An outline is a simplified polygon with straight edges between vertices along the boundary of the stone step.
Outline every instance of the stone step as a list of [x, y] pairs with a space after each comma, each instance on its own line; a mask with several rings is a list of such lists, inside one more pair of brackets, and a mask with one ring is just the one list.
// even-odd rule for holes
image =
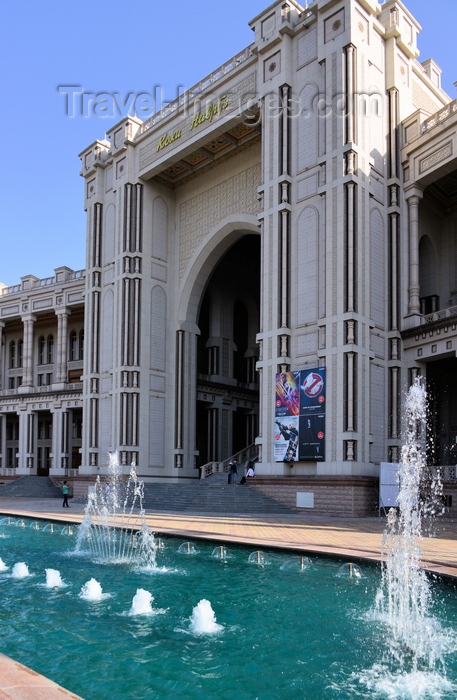
[[144, 497], [143, 506], [146, 510], [155, 510], [165, 512], [181, 512], [239, 514], [291, 514], [293, 511], [282, 504], [256, 490], [252, 485], [228, 485], [227, 474], [219, 473], [195, 483], [177, 484], [148, 483], [144, 485]]
[[[204, 480], [185, 483], [145, 483], [143, 506], [146, 511], [201, 513], [245, 514], [289, 514], [294, 512], [282, 504], [256, 490], [253, 485], [228, 485], [226, 473], [217, 473]], [[0, 497], [47, 498], [62, 497], [61, 488], [57, 487], [49, 477], [26, 476], [0, 486]]]
[[44, 476], [22, 476], [16, 480], [0, 485], [0, 497], [46, 498], [58, 497], [62, 496], [62, 490], [54, 484], [51, 478]]

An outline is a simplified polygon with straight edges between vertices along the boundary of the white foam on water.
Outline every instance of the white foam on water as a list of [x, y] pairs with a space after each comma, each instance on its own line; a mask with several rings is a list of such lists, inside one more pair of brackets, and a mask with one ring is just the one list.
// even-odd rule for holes
[[46, 587], [54, 589], [55, 588], [62, 588], [67, 586], [62, 579], [59, 571], [54, 569], [49, 568], [45, 569], [46, 575]]
[[193, 633], [198, 635], [205, 634], [214, 634], [223, 630], [223, 626], [217, 623], [214, 612], [212, 609], [210, 601], [203, 599], [194, 607], [190, 621], [190, 629]]
[[147, 615], [153, 613], [152, 604], [153, 598], [151, 593], [143, 589], [139, 588], [133, 598], [132, 602], [132, 606], [130, 610], [131, 615]]
[[431, 671], [392, 672], [381, 665], [376, 665], [370, 669], [363, 672], [358, 679], [359, 683], [371, 693], [370, 697], [381, 698], [388, 700], [439, 700], [450, 697], [450, 693], [455, 693], [457, 687], [441, 674]]
[[13, 578], [21, 579], [30, 576], [28, 568], [26, 564], [22, 562], [17, 562], [19, 563], [14, 564], [11, 575], [12, 579]]
[[101, 585], [96, 579], [92, 578], [84, 584], [81, 589], [79, 596], [81, 598], [88, 601], [98, 601], [102, 600], [104, 596]]

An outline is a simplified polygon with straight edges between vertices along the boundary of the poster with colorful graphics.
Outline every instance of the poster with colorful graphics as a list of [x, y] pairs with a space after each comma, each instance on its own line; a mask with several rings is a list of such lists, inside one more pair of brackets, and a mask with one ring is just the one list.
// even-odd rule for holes
[[325, 412], [325, 368], [316, 368], [318, 369], [302, 370], [300, 373], [300, 415], [311, 412]]
[[274, 447], [275, 461], [291, 462], [298, 460], [299, 428], [299, 417], [289, 417], [282, 418], [277, 418], [275, 422], [275, 440]]
[[275, 416], [298, 416], [300, 411], [300, 372], [293, 372], [281, 373], [276, 375], [276, 405]]
[[291, 462], [296, 461], [325, 461], [325, 368], [321, 367], [278, 374], [276, 375], [275, 408], [274, 449], [275, 461]]

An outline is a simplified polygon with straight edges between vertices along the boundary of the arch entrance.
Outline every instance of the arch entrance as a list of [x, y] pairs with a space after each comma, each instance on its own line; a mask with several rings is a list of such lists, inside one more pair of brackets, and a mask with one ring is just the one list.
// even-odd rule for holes
[[255, 338], [259, 330], [260, 306], [260, 236], [256, 234], [246, 234], [241, 236], [221, 257], [208, 279], [200, 299], [197, 321], [199, 332], [197, 343], [196, 408], [196, 446], [199, 466], [211, 461], [220, 461], [253, 443], [258, 433], [259, 397], [259, 383], [256, 368], [258, 349]]

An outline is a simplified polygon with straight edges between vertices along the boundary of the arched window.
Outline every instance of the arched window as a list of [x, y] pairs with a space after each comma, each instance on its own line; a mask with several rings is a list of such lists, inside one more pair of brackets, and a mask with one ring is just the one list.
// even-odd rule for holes
[[47, 364], [53, 364], [54, 360], [54, 337], [50, 334], [47, 339]]
[[84, 330], [81, 330], [79, 334], [79, 358], [81, 361], [84, 357]]
[[41, 335], [38, 340], [38, 364], [41, 365], [45, 364], [45, 338]]
[[9, 351], [9, 367], [11, 368], [15, 367], [16, 359], [16, 344], [15, 340], [10, 342]]
[[73, 330], [70, 334], [70, 342], [69, 344], [70, 354], [69, 358], [71, 362], [78, 359], [77, 350], [78, 350], [77, 339], [77, 334], [75, 330]]
[[17, 345], [17, 367], [21, 368], [23, 365], [23, 340], [19, 338]]

